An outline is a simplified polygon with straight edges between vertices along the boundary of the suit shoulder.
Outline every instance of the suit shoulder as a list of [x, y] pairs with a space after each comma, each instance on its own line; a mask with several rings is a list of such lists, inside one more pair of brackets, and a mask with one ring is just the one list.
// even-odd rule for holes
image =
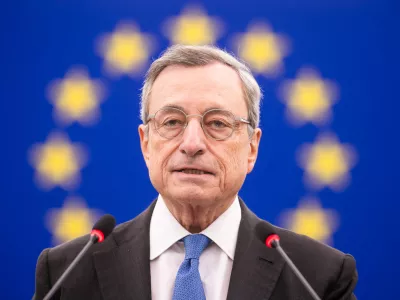
[[304, 235], [296, 233], [286, 229], [275, 226], [274, 227], [279, 237], [280, 235], [282, 248], [296, 261], [303, 260], [313, 261], [317, 266], [320, 262], [323, 265], [337, 266], [339, 267], [343, 264], [345, 259], [350, 261], [355, 264], [354, 258], [350, 255], [328, 245]]
[[48, 248], [48, 257], [49, 261], [69, 260], [74, 258], [82, 249], [89, 239], [89, 234], [82, 236], [69, 241], [63, 243], [52, 248]]

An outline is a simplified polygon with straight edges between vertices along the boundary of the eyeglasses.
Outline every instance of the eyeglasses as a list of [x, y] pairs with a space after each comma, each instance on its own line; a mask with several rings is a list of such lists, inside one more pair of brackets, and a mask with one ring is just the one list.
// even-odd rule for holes
[[177, 108], [169, 107], [163, 107], [154, 114], [148, 116], [147, 123], [154, 119], [155, 128], [159, 135], [167, 139], [171, 139], [177, 136], [183, 132], [187, 126], [189, 117], [201, 117], [201, 126], [205, 134], [211, 138], [217, 140], [225, 140], [231, 136], [240, 123], [250, 124], [249, 121], [241, 117], [236, 116], [229, 111], [221, 109], [212, 109], [206, 112], [202, 115], [192, 114], [193, 115], [188, 115], [183, 111]]

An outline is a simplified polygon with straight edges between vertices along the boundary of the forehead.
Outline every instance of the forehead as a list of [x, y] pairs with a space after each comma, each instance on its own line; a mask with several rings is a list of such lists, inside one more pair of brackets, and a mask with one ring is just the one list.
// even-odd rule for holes
[[153, 85], [149, 101], [149, 112], [153, 113], [162, 107], [169, 105], [177, 105], [183, 107], [189, 113], [195, 113], [202, 112], [211, 108], [221, 108], [230, 110], [237, 114], [246, 115], [247, 107], [244, 97], [241, 80], [237, 72], [233, 69], [221, 63], [217, 62], [204, 66], [189, 67], [178, 65], [174, 65], [166, 67], [159, 75]]

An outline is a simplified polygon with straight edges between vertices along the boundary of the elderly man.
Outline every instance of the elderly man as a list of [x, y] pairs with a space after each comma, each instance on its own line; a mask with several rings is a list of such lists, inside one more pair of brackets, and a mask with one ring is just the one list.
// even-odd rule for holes
[[[212, 300], [311, 299], [310, 295], [289, 267], [275, 250], [265, 246], [265, 238], [272, 233], [280, 234], [282, 246], [322, 299], [355, 299], [353, 292], [358, 278], [353, 257], [308, 238], [276, 227], [260, 219], [248, 209], [238, 194], [247, 174], [251, 172], [256, 162], [261, 133], [258, 127], [260, 110], [260, 89], [248, 68], [226, 52], [212, 46], [185, 46], [177, 45], [170, 48], [152, 64], [147, 74], [142, 92], [141, 115], [143, 122], [138, 128], [143, 156], [149, 171], [150, 179], [159, 195], [147, 210], [132, 220], [118, 226], [104, 242], [94, 246], [63, 284], [54, 299], [95, 299], [114, 300], [119, 299], [152, 300], [205, 299]], [[88, 240], [86, 236], [42, 252], [37, 263], [35, 299], [41, 300]]]

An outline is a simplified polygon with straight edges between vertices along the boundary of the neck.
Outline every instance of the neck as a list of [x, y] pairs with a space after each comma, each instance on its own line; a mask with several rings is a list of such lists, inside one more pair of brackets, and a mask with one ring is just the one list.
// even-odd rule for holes
[[163, 198], [167, 207], [171, 213], [180, 224], [187, 230], [191, 233], [198, 233], [204, 230], [229, 208], [233, 202], [235, 198], [229, 201], [226, 201], [222, 204], [211, 206], [205, 206], [197, 205], [189, 203], [177, 203], [173, 201]]

